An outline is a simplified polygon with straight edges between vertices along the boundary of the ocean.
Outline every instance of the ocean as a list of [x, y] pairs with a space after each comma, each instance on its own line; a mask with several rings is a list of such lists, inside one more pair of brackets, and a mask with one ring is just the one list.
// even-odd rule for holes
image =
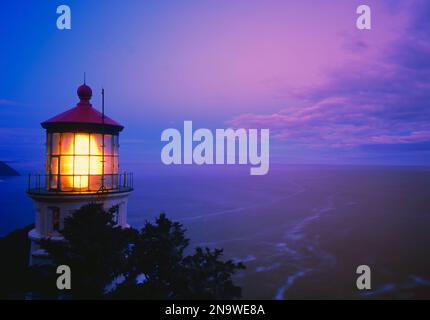
[[[264, 176], [249, 176], [249, 167], [208, 166], [204, 167], [192, 166], [172, 167], [168, 166], [134, 165], [134, 191], [129, 199], [128, 220], [133, 227], [141, 227], [147, 220], [152, 221], [162, 211], [171, 219], [183, 223], [191, 240], [191, 247], [202, 246], [224, 248], [225, 258], [243, 261], [247, 268], [236, 275], [234, 280], [243, 287], [243, 298], [256, 299], [307, 299], [430, 298], [430, 260], [428, 248], [430, 244], [430, 167], [271, 165], [269, 174]], [[0, 178], [0, 236], [35, 221], [31, 200], [25, 195], [27, 176]], [[359, 291], [356, 286], [356, 270], [359, 265], [368, 265], [371, 269], [372, 290]]]

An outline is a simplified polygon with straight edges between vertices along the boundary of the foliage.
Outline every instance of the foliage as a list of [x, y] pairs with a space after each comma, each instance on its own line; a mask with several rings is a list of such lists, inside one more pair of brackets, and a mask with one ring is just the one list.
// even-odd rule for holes
[[54, 241], [49, 239], [42, 242], [42, 246], [47, 250], [55, 265], [68, 265], [72, 271], [72, 293], [74, 298], [84, 299], [91, 298], [100, 298], [105, 294], [106, 286], [125, 271], [130, 242], [133, 237], [133, 230], [125, 229], [115, 225], [113, 218], [115, 207], [105, 212], [101, 204], [91, 203], [75, 211], [73, 215], [65, 219], [64, 228], [61, 232], [66, 241]]
[[192, 255], [184, 255], [190, 241], [185, 236], [185, 230], [180, 223], [171, 221], [162, 213], [153, 224], [148, 221], [140, 231], [130, 228], [126, 229], [116, 226], [112, 218], [115, 208], [105, 211], [102, 205], [93, 203], [84, 206], [65, 219], [64, 228], [61, 232], [65, 241], [44, 240], [41, 245], [48, 251], [54, 265], [66, 264], [72, 269], [72, 298], [85, 299], [99, 299], [103, 298], [116, 299], [230, 299], [241, 298], [241, 288], [233, 284], [232, 277], [236, 270], [244, 268], [244, 264], [221, 260], [222, 249], [196, 248]]
[[[244, 268], [242, 263], [237, 264], [230, 260], [225, 262], [220, 260], [223, 251], [218, 249], [213, 250], [196, 248], [194, 255], [184, 256], [184, 252], [189, 244], [189, 239], [185, 238], [185, 230], [180, 223], [170, 221], [162, 213], [156, 220], [155, 225], [147, 222], [137, 237], [130, 256], [130, 268], [125, 281], [119, 286], [113, 296], [130, 299], [134, 298], [153, 299], [226, 299], [241, 298], [241, 289], [233, 284], [231, 278], [236, 269]], [[144, 280], [139, 281], [139, 277]]]
[[30, 244], [28, 238], [28, 232], [35, 227], [33, 225], [29, 225], [22, 229], [16, 230], [4, 237], [0, 237], [0, 255], [2, 258], [0, 265], [0, 300], [7, 299], [25, 299], [25, 294], [28, 290], [29, 276], [28, 264], [29, 258], [28, 254], [30, 249]]

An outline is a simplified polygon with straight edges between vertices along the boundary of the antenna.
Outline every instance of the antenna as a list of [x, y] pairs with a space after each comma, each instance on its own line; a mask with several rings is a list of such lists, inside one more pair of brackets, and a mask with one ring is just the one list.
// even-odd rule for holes
[[102, 96], [102, 126], [103, 130], [102, 137], [102, 169], [101, 186], [99, 191], [104, 192], [105, 190], [105, 184], [104, 186], [105, 178], [104, 176], [105, 172], [105, 114], [104, 109], [105, 111], [104, 100], [104, 89], [103, 87], [101, 92]]
[[84, 72], [84, 84], [86, 84], [86, 72]]
[[104, 88], [102, 88], [102, 119], [103, 129], [104, 127], [105, 114], [104, 111]]

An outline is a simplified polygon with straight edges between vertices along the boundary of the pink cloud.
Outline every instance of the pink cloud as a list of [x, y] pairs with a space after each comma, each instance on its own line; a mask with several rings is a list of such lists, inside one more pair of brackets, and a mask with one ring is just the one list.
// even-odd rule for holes
[[[430, 132], [427, 127], [430, 120], [430, 70], [430, 47], [428, 43], [428, 35], [430, 31], [430, 24], [424, 19], [419, 19], [421, 11], [430, 11], [430, 3], [418, 1], [414, 11], [409, 12], [408, 24], [404, 26], [405, 32], [400, 34], [396, 42], [389, 43], [376, 54], [368, 55], [367, 48], [363, 57], [345, 61], [335, 68], [327, 71], [328, 81], [319, 85], [292, 91], [285, 87], [285, 95], [295, 99], [298, 104], [285, 106], [277, 112], [266, 114], [247, 113], [235, 117], [226, 122], [233, 127], [258, 128], [270, 128], [274, 139], [309, 148], [349, 148], [370, 145], [423, 143], [430, 141]], [[368, 48], [368, 45], [359, 40], [353, 40], [360, 47]], [[350, 44], [348, 49], [354, 44]]]

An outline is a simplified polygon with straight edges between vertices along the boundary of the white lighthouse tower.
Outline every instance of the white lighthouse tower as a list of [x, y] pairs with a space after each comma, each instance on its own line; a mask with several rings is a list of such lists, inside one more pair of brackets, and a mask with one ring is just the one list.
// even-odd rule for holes
[[31, 241], [30, 260], [30, 265], [46, 262], [47, 254], [40, 246], [40, 240], [44, 238], [61, 241], [62, 237], [60, 231], [63, 227], [64, 219], [82, 206], [91, 202], [103, 203], [105, 210], [118, 205], [115, 217], [117, 224], [123, 227], [128, 227], [127, 220], [127, 207], [128, 197], [133, 189], [133, 178], [131, 173], [119, 173], [119, 133], [125, 128], [115, 121], [96, 110], [90, 103], [92, 89], [84, 83], [77, 91], [80, 101], [75, 107], [60, 114], [40, 124], [46, 131], [46, 164], [45, 175], [30, 175], [28, 193], [34, 202], [36, 214], [35, 223], [35, 228], [28, 233]]

